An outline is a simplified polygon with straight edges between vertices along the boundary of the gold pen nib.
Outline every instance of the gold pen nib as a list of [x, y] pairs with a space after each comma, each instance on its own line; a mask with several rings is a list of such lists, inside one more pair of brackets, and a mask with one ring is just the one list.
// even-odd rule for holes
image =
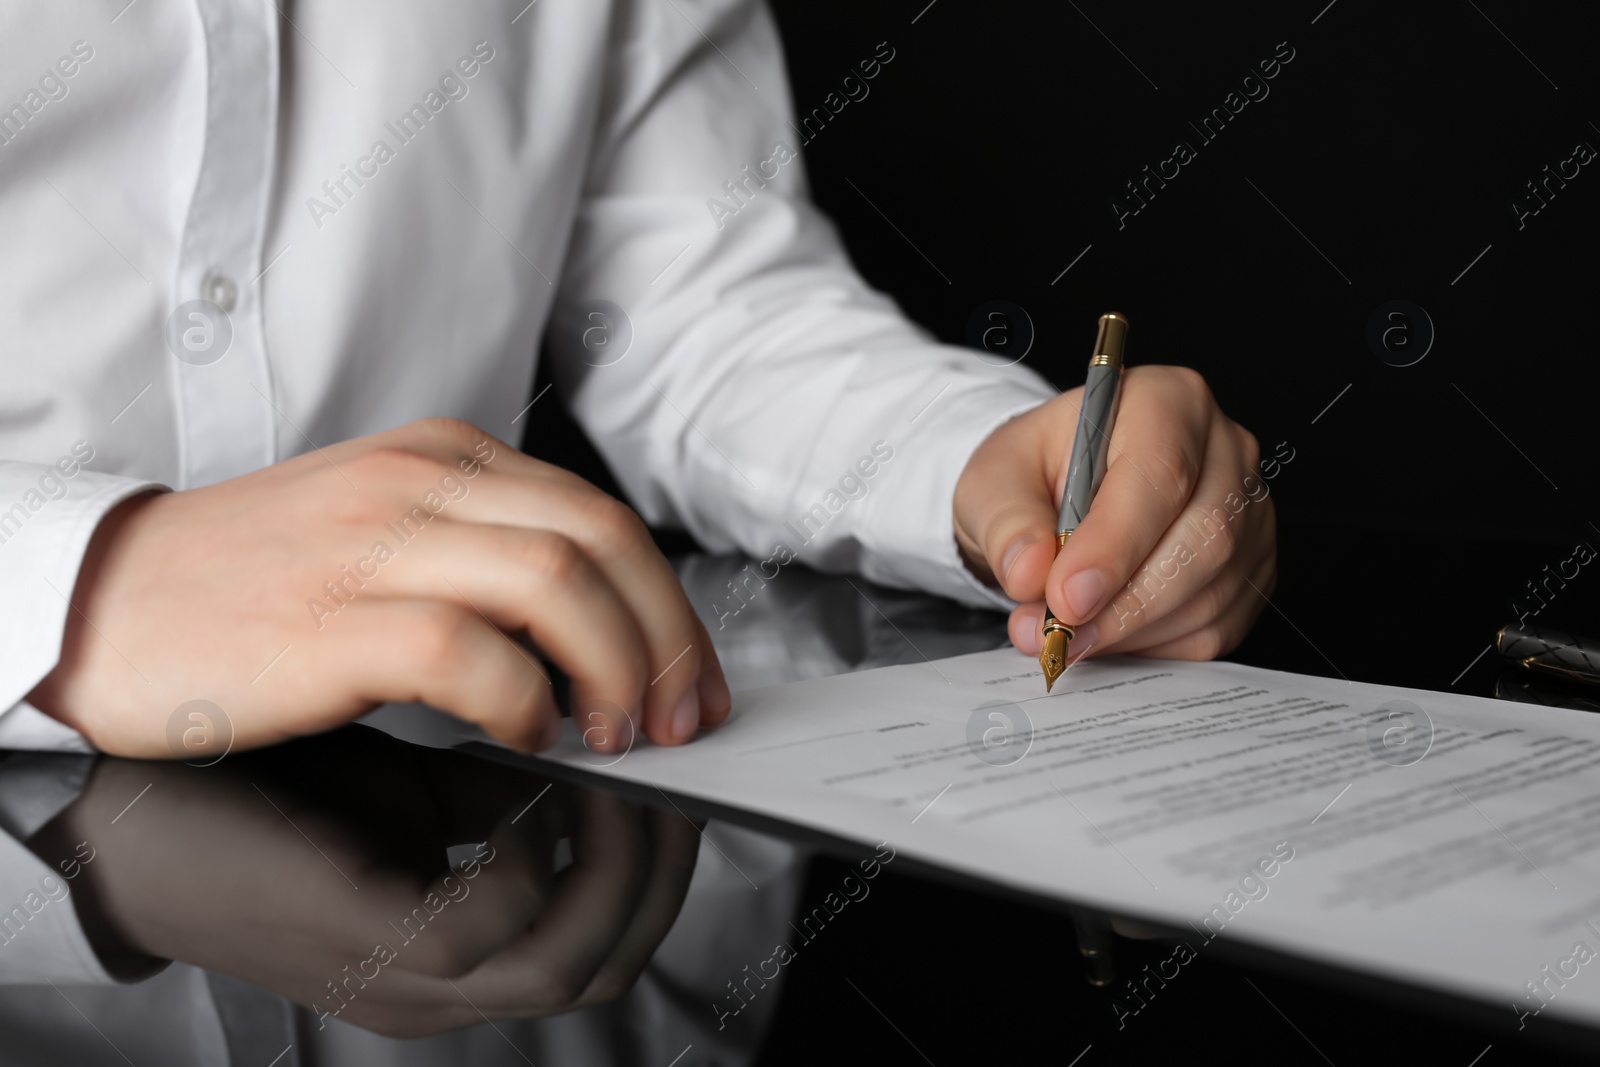
[[1047, 693], [1051, 691], [1054, 682], [1065, 670], [1067, 665], [1066, 656], [1067, 646], [1073, 635], [1073, 629], [1060, 622], [1052, 616], [1047, 616], [1044, 628], [1043, 646], [1039, 659], [1040, 664], [1046, 679]]

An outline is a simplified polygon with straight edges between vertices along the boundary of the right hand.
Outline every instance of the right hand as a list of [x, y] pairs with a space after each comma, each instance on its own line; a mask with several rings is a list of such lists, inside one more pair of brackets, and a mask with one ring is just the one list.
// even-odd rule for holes
[[1040, 655], [1046, 610], [1077, 630], [1067, 650], [1070, 658], [1126, 653], [1162, 658], [1211, 660], [1232, 650], [1244, 639], [1274, 588], [1277, 560], [1275, 511], [1258, 469], [1261, 448], [1252, 434], [1224, 414], [1202, 376], [1186, 367], [1143, 365], [1127, 369], [1105, 477], [1088, 516], [1058, 552], [1055, 528], [1084, 387], [1069, 391], [998, 427], [970, 457], [955, 490], [956, 538], [969, 568], [980, 580], [992, 580], [1020, 604], [1012, 613], [1008, 630], [1015, 646], [1030, 657]]
[[630, 509], [571, 473], [533, 459], [466, 423], [441, 418], [342, 443], [213, 486], [134, 498], [110, 512], [90, 541], [73, 596], [59, 663], [27, 699], [110, 754], [150, 758], [194, 755], [168, 745], [168, 720], [179, 706], [193, 699], [211, 700], [229, 717], [235, 751], [334, 728], [385, 702], [422, 701], [474, 723], [510, 747], [530, 752], [553, 744], [562, 727], [547, 672], [515, 637], [525, 637], [572, 679], [573, 717], [593, 749], [625, 752], [639, 726], [656, 743], [677, 744], [725, 718], [732, 701], [707, 633], [641, 521]]

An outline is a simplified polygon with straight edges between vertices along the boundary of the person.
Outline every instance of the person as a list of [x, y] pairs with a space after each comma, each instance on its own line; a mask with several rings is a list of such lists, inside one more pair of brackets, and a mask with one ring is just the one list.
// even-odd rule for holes
[[[285, 10], [244, 0], [107, 7], [82, 1], [30, 8], [8, 31], [11, 79], [0, 92], [0, 316], [8, 339], [0, 434], [0, 747], [171, 758], [189, 701], [210, 701], [241, 751], [332, 728], [389, 702], [427, 702], [524, 751], [552, 744], [562, 727], [544, 657], [571, 677], [573, 712], [596, 724], [593, 747], [620, 751], [639, 733], [669, 746], [727, 718], [732, 700], [708, 635], [645, 526], [680, 526], [710, 550], [747, 552], [769, 573], [793, 562], [1008, 610], [1013, 643], [1036, 655], [1045, 603], [1079, 631], [1070, 653], [1211, 658], [1241, 641], [1274, 585], [1275, 533], [1271, 504], [1236, 509], [1261, 456], [1254, 437], [1223, 414], [1198, 373], [1172, 365], [1129, 369], [1107, 477], [1092, 514], [1058, 556], [1053, 524], [1078, 402], [1023, 366], [993, 367], [972, 351], [937, 344], [856, 274], [829, 223], [809, 202], [775, 21], [759, 0], [392, 4], [372, 13], [307, 2]], [[509, 444], [554, 399], [531, 391], [542, 336], [557, 390], [624, 486], [627, 505]], [[851, 76], [862, 84], [885, 75], [899, 53], [888, 40], [871, 46]], [[1155, 562], [1161, 581], [1130, 585]]]
[[[86, 742], [117, 755], [168, 757], [168, 717], [200, 696], [226, 711], [241, 749], [325, 729], [387, 701], [427, 700], [526, 750], [551, 743], [560, 725], [546, 672], [503, 634], [526, 632], [610, 727], [595, 744], [619, 748], [635, 722], [657, 743], [674, 744], [726, 716], [731, 701], [706, 635], [634, 510], [513, 448], [545, 326], [572, 314], [583, 327], [551, 337], [558, 387], [647, 521], [684, 526], [702, 545], [769, 558], [781, 543], [808, 565], [1013, 609], [1017, 647], [1034, 652], [1044, 597], [1092, 651], [1211, 657], [1239, 641], [1273, 579], [1271, 508], [1249, 508], [1136, 615], [1107, 606], [1146, 561], [1185, 536], [1186, 516], [1212, 514], [1254, 469], [1259, 449], [1189, 370], [1140, 365], [1129, 372], [1112, 461], [1094, 514], [1056, 559], [1053, 509], [1077, 407], [1031, 372], [932, 343], [854, 273], [828, 224], [807, 201], [774, 21], [758, 2], [545, 4], [506, 14], [497, 6], [406, 7], [372, 19], [306, 4], [292, 21], [244, 2], [205, 0], [196, 10], [132, 5], [111, 22], [93, 5], [35, 10], [10, 35], [41, 73], [6, 112], [0, 310], [10, 341], [0, 432], [0, 570], [8, 604], [0, 640], [0, 742], [17, 748]], [[588, 300], [626, 308], [632, 343], [620, 356], [584, 348]], [[860, 63], [859, 78], [881, 77], [898, 53], [887, 41]], [[206, 299], [204, 326], [181, 308]]]

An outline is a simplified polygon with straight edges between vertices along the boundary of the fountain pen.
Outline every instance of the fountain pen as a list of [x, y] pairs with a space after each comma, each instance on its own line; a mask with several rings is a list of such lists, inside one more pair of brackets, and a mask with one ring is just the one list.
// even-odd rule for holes
[[[1062, 549], [1087, 513], [1105, 475], [1112, 432], [1120, 396], [1124, 349], [1128, 324], [1126, 317], [1113, 311], [1100, 317], [1096, 342], [1087, 372], [1058, 520], [1057, 546]], [[1040, 660], [1048, 692], [1066, 668], [1067, 645], [1073, 636], [1073, 628], [1055, 618], [1047, 603], [1043, 628], [1044, 636]]]

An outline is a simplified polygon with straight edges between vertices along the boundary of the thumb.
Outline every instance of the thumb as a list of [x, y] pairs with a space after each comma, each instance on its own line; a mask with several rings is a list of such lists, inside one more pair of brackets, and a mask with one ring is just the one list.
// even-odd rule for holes
[[970, 568], [981, 577], [992, 577], [1008, 596], [1023, 603], [1045, 599], [1045, 583], [1057, 552], [1056, 540], [1058, 473], [1049, 457], [1061, 449], [1045, 440], [1051, 421], [1049, 409], [1067, 398], [1061, 397], [1000, 427], [975, 451], [956, 486], [954, 519], [957, 538]]

